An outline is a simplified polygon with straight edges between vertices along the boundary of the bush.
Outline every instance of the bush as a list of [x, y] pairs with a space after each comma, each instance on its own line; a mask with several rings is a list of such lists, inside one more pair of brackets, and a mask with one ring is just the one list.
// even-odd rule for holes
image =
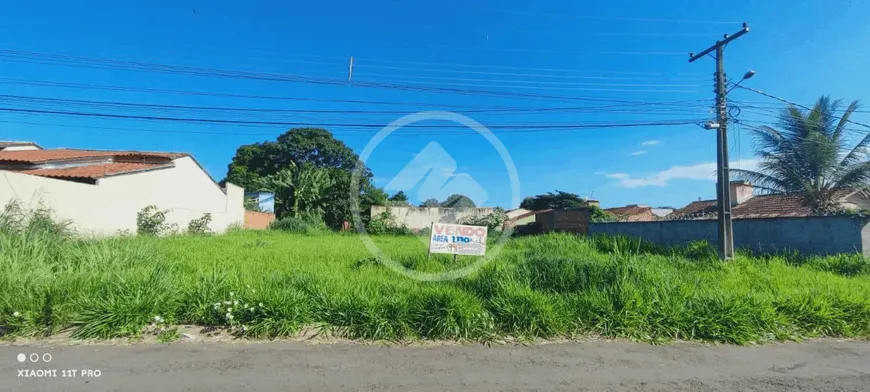
[[301, 214], [295, 217], [291, 216], [283, 217], [274, 221], [270, 224], [269, 229], [295, 233], [305, 233], [315, 231], [326, 231], [330, 229], [328, 227], [320, 216], [316, 214]]
[[155, 205], [149, 205], [137, 213], [137, 233], [142, 235], [157, 236], [165, 234], [171, 234], [177, 230], [177, 224], [166, 224], [166, 214], [168, 214], [169, 210], [159, 210]]
[[371, 218], [365, 227], [368, 234], [375, 235], [381, 235], [385, 234], [392, 235], [409, 235], [413, 234], [407, 226], [403, 224], [399, 225], [389, 210], [387, 210]]
[[248, 211], [261, 212], [258, 200], [253, 198], [245, 198], [244, 201], [244, 207], [246, 211]]
[[51, 210], [42, 206], [36, 208], [31, 210], [25, 210], [17, 200], [12, 200], [5, 207], [2, 213], [0, 213], [0, 232], [8, 234], [47, 234], [53, 237], [64, 237], [71, 234], [70, 226], [72, 222], [66, 220], [62, 221], [58, 221], [53, 218]]
[[496, 207], [492, 213], [485, 215], [472, 217], [465, 220], [462, 224], [477, 226], [484, 226], [488, 227], [488, 232], [498, 232], [502, 231], [504, 223], [508, 219], [506, 212], [500, 207]]
[[209, 227], [210, 222], [211, 224], [212, 217], [210, 213], [205, 213], [202, 217], [191, 220], [188, 225], [188, 233], [196, 235], [209, 235], [214, 233]]

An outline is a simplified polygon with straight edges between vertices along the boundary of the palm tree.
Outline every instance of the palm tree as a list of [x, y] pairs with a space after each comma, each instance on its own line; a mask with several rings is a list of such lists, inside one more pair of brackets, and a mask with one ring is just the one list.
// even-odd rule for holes
[[757, 143], [757, 155], [761, 158], [757, 171], [732, 169], [736, 178], [750, 181], [754, 186], [768, 192], [800, 194], [814, 211], [821, 214], [836, 211], [834, 194], [837, 189], [852, 188], [866, 188], [870, 179], [870, 163], [867, 158], [870, 145], [870, 131], [851, 149], [845, 139], [850, 116], [859, 108], [858, 101], [852, 101], [841, 115], [836, 114], [841, 110], [841, 101], [822, 96], [811, 109], [805, 112], [793, 106], [783, 110], [779, 117], [779, 130], [766, 126], [751, 128]]

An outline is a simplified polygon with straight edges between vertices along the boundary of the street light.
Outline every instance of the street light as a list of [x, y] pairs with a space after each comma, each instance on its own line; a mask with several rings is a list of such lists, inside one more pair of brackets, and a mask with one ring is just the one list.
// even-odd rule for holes
[[743, 75], [742, 79], [732, 86], [726, 93], [726, 95], [729, 93], [741, 83], [746, 80], [751, 78], [757, 73], [753, 70], [749, 70]]

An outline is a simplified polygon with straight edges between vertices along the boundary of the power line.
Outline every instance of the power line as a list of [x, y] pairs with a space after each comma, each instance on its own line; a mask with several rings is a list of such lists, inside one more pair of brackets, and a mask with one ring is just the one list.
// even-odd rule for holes
[[[152, 120], [159, 121], [215, 124], [236, 125], [260, 125], [293, 126], [344, 127], [355, 128], [383, 128], [385, 124], [361, 123], [322, 123], [316, 124], [303, 122], [238, 120], [170, 117], [158, 116], [145, 116], [53, 110], [46, 110], [0, 107], [0, 112], [5, 112], [25, 114], [41, 114], [118, 119]], [[486, 128], [495, 129], [526, 130], [534, 131], [563, 129], [567, 130], [576, 129], [621, 128], [652, 126], [666, 126], [696, 124], [700, 119], [687, 120], [662, 121], [654, 122], [566, 124], [503, 124], [491, 125]], [[404, 128], [439, 129], [446, 129], [465, 128], [459, 125], [416, 125], [412, 124]]]
[[[480, 33], [491, 33], [495, 34], [499, 33], [542, 34], [579, 36], [610, 37], [623, 37], [627, 36], [632, 37], [688, 37], [709, 36], [718, 35], [718, 32], [693, 32], [689, 33], [667, 32], [595, 32], [573, 31], [539, 30], [517, 29], [486, 29], [482, 28], [468, 29], [457, 29], [450, 27], [451, 31], [466, 31]], [[442, 26], [424, 25], [420, 28], [431, 29], [446, 29]]]
[[722, 21], [700, 20], [661, 19], [657, 18], [613, 16], [606, 16], [577, 14], [555, 13], [537, 12], [533, 12], [499, 9], [479, 9], [477, 10], [490, 12], [524, 16], [537, 16], [561, 18], [612, 21], [642, 22], [663, 23], [690, 24], [737, 24], [741, 22]]
[[[642, 101], [599, 99], [588, 97], [588, 101], [612, 103], [608, 105], [591, 106], [549, 107], [486, 106], [430, 103], [426, 102], [354, 100], [262, 95], [254, 95], [166, 89], [144, 88], [49, 81], [33, 81], [18, 79], [6, 79], [0, 78], [0, 84], [10, 84], [45, 87], [53, 87], [92, 90], [164, 94], [252, 99], [333, 103], [343, 103], [373, 105], [408, 106], [416, 105], [443, 108], [455, 108], [467, 113], [493, 112], [508, 113], [525, 111], [540, 112], [623, 109], [634, 107], [659, 107], [663, 110], [687, 109], [692, 108], [706, 108], [705, 103], [710, 99], [667, 101]], [[397, 110], [396, 114], [405, 113]]]
[[[378, 114], [399, 115], [408, 114], [408, 111], [349, 110], [253, 108], [201, 106], [155, 104], [106, 101], [83, 100], [13, 95], [0, 95], [0, 98], [8, 103], [17, 102], [47, 104], [58, 104], [117, 110], [134, 108], [158, 110], [166, 112], [181, 111], [190, 111], [198, 113], [208, 111], [239, 113], [274, 114], [294, 113], [309, 114], [364, 114], [369, 115]], [[658, 111], [640, 110], [600, 107], [568, 107], [566, 108], [534, 108], [518, 109], [507, 111], [501, 109], [497, 110], [468, 110], [464, 113], [491, 114], [497, 114], [501, 116], [505, 114], [532, 114], [536, 113], [547, 114], [562, 111], [570, 113], [612, 113], [672, 115], [699, 114], [697, 110], [691, 111], [687, 108], [674, 112], [678, 108], [663, 108]]]
[[[735, 87], [739, 88], [756, 93], [763, 96], [774, 99], [787, 104], [807, 110], [812, 111], [813, 109], [807, 106], [796, 103], [764, 92], [753, 88], [747, 87], [740, 85], [735, 85]], [[870, 129], [870, 125], [846, 119], [846, 122], [862, 126]], [[842, 120], [842, 117], [838, 118]]]
[[[483, 75], [500, 76], [520, 76], [528, 78], [570, 79], [612, 80], [639, 81], [660, 81], [664, 80], [673, 81], [698, 80], [697, 79], [681, 78], [651, 77], [629, 77], [607, 76], [566, 75], [560, 75], [533, 73], [511, 72], [502, 72], [482, 71], [458, 69], [416, 68], [393, 66], [367, 65], [365, 63], [359, 64], [359, 60], [355, 57], [354, 69], [363, 68], [398, 70], [410, 70], [424, 72], [459, 74]], [[386, 75], [382, 74], [365, 73], [365, 75], [374, 76], [401, 76], [394, 74]]]
[[[484, 95], [508, 98], [531, 98], [565, 100], [588, 100], [590, 99], [567, 96], [499, 91], [481, 90], [473, 90], [421, 85], [407, 85], [391, 83], [351, 83], [340, 79], [316, 78], [304, 76], [229, 70], [148, 63], [126, 61], [107, 59], [96, 59], [78, 56], [60, 55], [4, 50], [0, 50], [0, 58], [4, 55], [10, 55], [14, 57], [23, 57], [29, 60], [24, 62], [45, 62], [52, 64], [76, 67], [89, 67], [101, 69], [116, 69], [140, 72], [154, 72], [212, 77], [222, 77], [240, 79], [259, 80], [350, 87], [360, 87], [412, 91], [422, 91], [463, 95]], [[636, 92], [644, 92], [643, 89]]]
[[[644, 92], [667, 93], [690, 93], [695, 92], [698, 90], [672, 89], [649, 89], [627, 88], [594, 88], [572, 87], [556, 87], [520, 85], [498, 85], [474, 83], [439, 82], [438, 85], [448, 86], [471, 87], [494, 88], [526, 89], [539, 90], [579, 91], [598, 91], [621, 92]], [[396, 83], [413, 86], [429, 86], [412, 80], [401, 80]]]
[[[439, 77], [435, 76], [410, 76], [414, 79], [439, 80], [447, 80], [481, 82], [512, 83], [523, 83], [543, 85], [590, 86], [605, 87], [700, 87], [700, 84], [656, 84], [634, 83], [598, 83], [576, 82], [558, 82], [530, 80], [512, 80], [496, 79], [474, 78]], [[375, 76], [385, 77], [406, 76], [393, 74], [363, 73], [361, 75], [366, 77]], [[599, 79], [595, 77], [576, 77], [582, 78]], [[627, 78], [620, 78], [619, 79], [624, 80]], [[606, 81], [611, 78], [605, 78]]]
[[554, 53], [572, 55], [591, 55], [600, 56], [604, 55], [611, 56], [685, 56], [684, 52], [642, 51], [614, 51], [610, 52], [590, 51], [578, 51], [568, 50], [546, 49], [518, 48], [486, 47], [484, 46], [474, 47], [458, 47], [447, 45], [437, 45], [432, 44], [423, 46], [435, 49], [450, 49], [462, 51], [472, 51], [477, 52], [484, 51], [507, 52], [536, 53]]

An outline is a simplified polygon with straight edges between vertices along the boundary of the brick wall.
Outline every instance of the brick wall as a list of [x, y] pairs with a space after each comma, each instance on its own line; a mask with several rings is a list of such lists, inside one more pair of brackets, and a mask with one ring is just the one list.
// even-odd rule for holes
[[571, 232], [583, 234], [588, 233], [590, 212], [587, 208], [579, 208], [581, 209], [563, 210], [552, 210], [540, 213], [536, 215], [536, 221], [542, 232], [546, 233], [554, 231], [565, 232]]
[[268, 228], [269, 224], [275, 220], [276, 218], [274, 214], [261, 212], [249, 211], [245, 211], [244, 222], [244, 228], [249, 229], [264, 229]]

